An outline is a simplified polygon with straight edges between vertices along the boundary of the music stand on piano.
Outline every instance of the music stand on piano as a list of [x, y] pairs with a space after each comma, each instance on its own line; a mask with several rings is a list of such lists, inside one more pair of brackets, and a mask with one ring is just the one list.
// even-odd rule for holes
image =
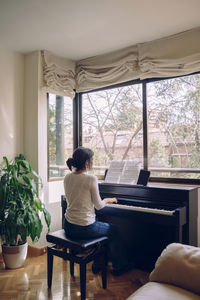
[[148, 182], [150, 175], [150, 171], [149, 171], [142, 169], [141, 168], [138, 178], [137, 185], [139, 185], [146, 186]]

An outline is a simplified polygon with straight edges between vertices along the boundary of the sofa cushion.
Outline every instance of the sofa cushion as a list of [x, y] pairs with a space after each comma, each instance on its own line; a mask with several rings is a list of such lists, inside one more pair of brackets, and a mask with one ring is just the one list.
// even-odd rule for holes
[[200, 296], [197, 295], [191, 292], [175, 286], [163, 283], [151, 282], [149, 282], [140, 288], [130, 296], [129, 296], [127, 300], [175, 300], [173, 299], [180, 300], [200, 300]]
[[151, 273], [149, 278], [151, 282], [152, 281], [170, 283], [189, 290], [200, 295], [200, 248], [195, 247], [187, 245], [176, 243], [172, 243], [165, 248], [156, 262], [154, 270]]

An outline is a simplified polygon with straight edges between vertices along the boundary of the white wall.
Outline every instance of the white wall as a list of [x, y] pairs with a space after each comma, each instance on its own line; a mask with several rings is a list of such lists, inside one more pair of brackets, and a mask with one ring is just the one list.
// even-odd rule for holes
[[24, 77], [25, 75], [24, 84], [24, 152], [28, 160], [30, 161], [31, 165], [36, 172], [38, 172], [38, 54], [36, 51], [25, 56], [25, 70]]
[[23, 100], [24, 78], [24, 56], [18, 53], [3, 49], [0, 49], [0, 115], [0, 162], [2, 161], [2, 157], [7, 156], [10, 160], [16, 155], [24, 152], [23, 143]]
[[[48, 188], [52, 186], [47, 180], [47, 109], [47, 100], [46, 93], [40, 90], [41, 59], [39, 50], [25, 55], [25, 78], [24, 101], [24, 151], [34, 170], [37, 171], [42, 178], [43, 187], [40, 191], [40, 198], [44, 203], [46, 208], [51, 215], [52, 222], [51, 223], [51, 232], [61, 228], [61, 216], [60, 195], [56, 195], [58, 200], [52, 202], [51, 197], [52, 193]], [[47, 228], [43, 221], [44, 227], [40, 239], [34, 246], [40, 248], [46, 245], [46, 236]], [[60, 186], [61, 183], [57, 182], [55, 186]]]

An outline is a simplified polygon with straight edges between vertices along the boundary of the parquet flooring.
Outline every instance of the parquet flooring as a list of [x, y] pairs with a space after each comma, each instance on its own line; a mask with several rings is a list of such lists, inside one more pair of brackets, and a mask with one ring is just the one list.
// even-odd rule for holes
[[[13, 270], [5, 269], [3, 262], [0, 260], [0, 300], [44, 300], [48, 299], [59, 300], [80, 300], [79, 271], [78, 265], [75, 265], [75, 276], [71, 278], [69, 270], [69, 262], [63, 260], [55, 256], [54, 258], [53, 281], [51, 289], [48, 289], [47, 284], [47, 261], [46, 254], [35, 257], [28, 257], [23, 268]], [[91, 263], [87, 265], [87, 285], [86, 292], [87, 300], [124, 300], [138, 288], [148, 281], [148, 273], [140, 270], [134, 269], [121, 276], [115, 277], [108, 272], [107, 289], [103, 290], [101, 283], [101, 275], [94, 275], [91, 271]]]

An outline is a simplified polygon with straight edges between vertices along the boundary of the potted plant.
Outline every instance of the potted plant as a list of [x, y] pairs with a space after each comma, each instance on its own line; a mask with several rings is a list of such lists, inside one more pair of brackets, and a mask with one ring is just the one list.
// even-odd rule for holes
[[51, 219], [50, 215], [41, 201], [38, 196], [38, 185], [42, 184], [41, 179], [35, 171], [33, 170], [23, 154], [16, 157], [10, 163], [6, 157], [3, 157], [3, 162], [0, 171], [0, 234], [2, 245], [2, 252], [5, 264], [7, 268], [18, 268], [24, 265], [27, 253], [27, 237], [30, 237], [33, 242], [37, 241], [40, 237], [43, 226], [41, 220], [41, 214], [43, 214], [49, 232]]

